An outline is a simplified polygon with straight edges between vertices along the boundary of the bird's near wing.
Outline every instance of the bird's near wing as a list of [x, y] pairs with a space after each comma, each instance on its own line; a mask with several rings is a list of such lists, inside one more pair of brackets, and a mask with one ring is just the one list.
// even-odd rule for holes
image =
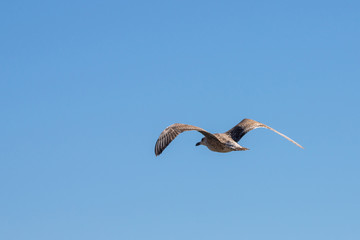
[[194, 130], [198, 131], [204, 135], [205, 137], [210, 138], [216, 141], [220, 141], [214, 135], [208, 132], [201, 128], [194, 126], [185, 124], [175, 123], [166, 128], [160, 135], [156, 143], [155, 148], [155, 154], [156, 156], [160, 155], [167, 146], [181, 133], [185, 131], [189, 131]]
[[301, 145], [296, 142], [285, 135], [266, 125], [261, 123], [254, 120], [248, 119], [243, 119], [241, 122], [228, 131], [227, 130], [226, 134], [230, 135], [233, 140], [237, 142], [248, 132], [254, 129], [259, 128], [266, 128], [273, 131], [282, 136], [288, 140], [292, 142], [301, 148], [303, 148]]

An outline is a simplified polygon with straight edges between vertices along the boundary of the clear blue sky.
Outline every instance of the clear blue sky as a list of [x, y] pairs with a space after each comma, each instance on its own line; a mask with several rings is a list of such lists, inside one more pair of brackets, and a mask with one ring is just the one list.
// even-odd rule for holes
[[[356, 240], [360, 239], [360, 165], [359, 142], [360, 95], [360, 1], [90, 1], [8, 1], [0, 2], [0, 240], [76, 240], [80, 239], [169, 240], [215, 239], [278, 240]], [[304, 146], [304, 150], [266, 129], [253, 130], [239, 142], [252, 150], [244, 152], [214, 153], [202, 146], [194, 146], [203, 136], [195, 131], [181, 134], [158, 158], [153, 154], [156, 139], [164, 128], [175, 122], [197, 125], [211, 132], [224, 132], [244, 118], [252, 118], [283, 132]]]

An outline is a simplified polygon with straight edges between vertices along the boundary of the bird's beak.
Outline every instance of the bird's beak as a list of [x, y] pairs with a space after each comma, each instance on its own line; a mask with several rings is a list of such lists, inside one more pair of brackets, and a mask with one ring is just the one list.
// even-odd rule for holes
[[199, 142], [195, 144], [197, 145], [195, 146], [198, 146], [202, 144]]

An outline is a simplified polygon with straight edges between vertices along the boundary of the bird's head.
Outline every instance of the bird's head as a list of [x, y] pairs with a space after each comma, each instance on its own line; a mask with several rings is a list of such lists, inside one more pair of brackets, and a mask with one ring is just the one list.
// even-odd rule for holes
[[200, 142], [196, 143], [196, 146], [202, 145], [206, 145], [205, 142], [205, 137], [203, 137]]

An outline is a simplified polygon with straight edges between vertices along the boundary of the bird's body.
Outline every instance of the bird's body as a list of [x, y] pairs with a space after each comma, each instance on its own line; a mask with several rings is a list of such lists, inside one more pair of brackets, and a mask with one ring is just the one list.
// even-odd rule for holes
[[172, 140], [176, 138], [176, 136], [185, 131], [195, 130], [203, 134], [205, 136], [195, 146], [202, 145], [207, 146], [209, 150], [222, 153], [234, 151], [240, 151], [249, 150], [249, 149], [241, 146], [237, 143], [246, 133], [254, 129], [259, 128], [266, 128], [271, 130], [275, 132], [284, 137], [298, 146], [302, 148], [303, 147], [288, 137], [266, 125], [251, 119], [243, 119], [241, 122], [228, 131], [224, 133], [217, 133], [213, 134], [208, 132], [201, 128], [195, 126], [184, 124], [177, 123], [171, 125], [164, 130], [160, 135], [156, 143], [155, 148], [155, 152], [156, 156], [160, 155], [165, 148], [169, 145]]
[[248, 150], [248, 149], [241, 146], [236, 142], [228, 135], [224, 133], [217, 133], [213, 135], [220, 141], [213, 141], [209, 140], [205, 137], [202, 144], [203, 145], [207, 146], [211, 151], [220, 152], [224, 153], [234, 151], [239, 151]]

